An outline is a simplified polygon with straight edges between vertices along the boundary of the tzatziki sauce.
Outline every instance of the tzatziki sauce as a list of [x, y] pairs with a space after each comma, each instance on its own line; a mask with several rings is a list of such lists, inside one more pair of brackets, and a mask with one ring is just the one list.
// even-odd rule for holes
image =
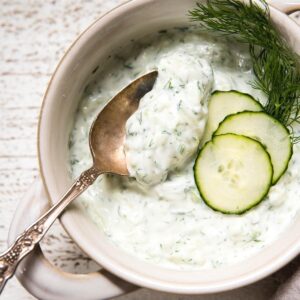
[[192, 28], [179, 28], [170, 30], [163, 30], [153, 35], [132, 42], [110, 58], [110, 62], [88, 86], [79, 105], [70, 139], [70, 171], [73, 178], [92, 165], [92, 159], [89, 151], [88, 134], [93, 120], [109, 100], [134, 79], [153, 70], [158, 70], [159, 75], [153, 89], [141, 99], [139, 109], [131, 116], [126, 125], [125, 153], [130, 177], [123, 177], [115, 175], [103, 175], [81, 196], [79, 201], [83, 209], [105, 234], [112, 243], [135, 257], [150, 263], [170, 268], [187, 270], [210, 269], [237, 263], [255, 254], [278, 238], [292, 222], [300, 207], [300, 173], [297, 167], [300, 160], [300, 145], [294, 145], [294, 152], [287, 171], [276, 185], [272, 187], [266, 199], [256, 207], [242, 215], [227, 215], [217, 212], [206, 206], [199, 194], [194, 181], [193, 165], [205, 126], [208, 112], [207, 104], [211, 93], [215, 90], [236, 90], [250, 94], [259, 101], [264, 102], [266, 98], [250, 84], [255, 80], [247, 45], [240, 45], [228, 39], [209, 35]]
[[151, 185], [157, 184], [166, 180], [169, 171], [178, 170], [185, 166], [188, 159], [195, 155], [205, 128], [208, 110], [207, 103], [213, 84], [213, 75], [212, 68], [207, 60], [201, 59], [197, 53], [189, 53], [183, 49], [179, 48], [162, 55], [157, 64], [158, 77], [152, 90], [141, 99], [138, 111], [131, 116], [126, 125], [126, 134], [125, 151], [127, 159], [127, 164], [130, 175], [139, 182]]

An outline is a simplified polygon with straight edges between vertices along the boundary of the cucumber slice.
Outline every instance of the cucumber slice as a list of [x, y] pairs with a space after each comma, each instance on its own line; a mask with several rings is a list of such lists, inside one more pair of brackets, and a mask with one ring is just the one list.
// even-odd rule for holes
[[217, 128], [220, 122], [223, 121], [226, 116], [232, 114], [243, 111], [262, 111], [263, 109], [260, 103], [251, 96], [237, 91], [231, 90], [233, 91], [217, 91], [213, 93], [209, 101], [208, 108], [208, 118], [204, 134], [201, 143], [202, 145], [206, 142], [211, 139], [213, 133]]
[[194, 171], [195, 181], [199, 191], [205, 203], [213, 209], [220, 212], [228, 214], [241, 214], [253, 207], [263, 200], [267, 194], [272, 183], [273, 169], [270, 157], [262, 144], [250, 138], [233, 134], [217, 135], [201, 149], [194, 165]]
[[250, 137], [262, 143], [270, 155], [274, 171], [272, 183], [275, 184], [287, 169], [289, 161], [292, 155], [292, 145], [288, 129], [271, 116], [263, 112], [242, 112], [226, 117], [225, 119], [219, 126], [217, 130], [214, 134], [217, 135], [231, 133]]

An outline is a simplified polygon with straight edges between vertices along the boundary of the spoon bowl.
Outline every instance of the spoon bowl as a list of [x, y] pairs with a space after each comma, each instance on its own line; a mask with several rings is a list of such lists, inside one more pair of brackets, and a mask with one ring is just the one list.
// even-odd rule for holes
[[137, 109], [141, 98], [152, 89], [158, 74], [157, 70], [138, 78], [134, 81], [115, 96], [103, 109], [98, 115], [91, 127], [89, 137], [90, 149], [93, 157], [94, 167], [102, 172], [109, 173], [115, 173], [121, 175], [129, 175], [127, 168], [124, 148], [125, 134], [126, 136], [125, 128], [126, 122], [129, 118]]

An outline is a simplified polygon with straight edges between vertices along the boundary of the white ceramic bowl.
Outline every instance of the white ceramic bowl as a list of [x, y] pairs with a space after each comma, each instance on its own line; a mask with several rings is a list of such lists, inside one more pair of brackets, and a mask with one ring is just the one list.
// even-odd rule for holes
[[[195, 0], [132, 0], [103, 16], [87, 29], [73, 44], [61, 61], [52, 78], [45, 96], [41, 112], [39, 126], [38, 140], [40, 168], [44, 186], [53, 204], [66, 192], [71, 183], [68, 172], [68, 141], [74, 115], [84, 89], [88, 82], [94, 78], [94, 70], [101, 67], [112, 52], [127, 41], [164, 28], [188, 24], [187, 11], [195, 6]], [[219, 292], [240, 287], [258, 280], [270, 274], [288, 262], [300, 252], [300, 217], [271, 245], [253, 257], [239, 264], [224, 268], [206, 271], [176, 271], [166, 269], [140, 261], [120, 250], [107, 241], [105, 236], [83, 212], [78, 206], [74, 205], [61, 216], [61, 222], [74, 241], [94, 260], [103, 266], [106, 270], [127, 281], [136, 285], [173, 293], [198, 294]], [[84, 299], [92, 299], [101, 298], [99, 286], [111, 290], [105, 294], [101, 293], [103, 298], [119, 294], [124, 290], [129, 291], [135, 287], [106, 274], [104, 278], [95, 274], [91, 277], [84, 278], [91, 283], [83, 287], [78, 283], [79, 292], [74, 286], [72, 299], [77, 299], [80, 290], [85, 294]], [[295, 50], [300, 52], [300, 39], [299, 28], [294, 21], [278, 10], [271, 7], [272, 19]], [[26, 287], [43, 299], [48, 298], [40, 290], [42, 285], [37, 268], [47, 267], [44, 260], [40, 265], [36, 265], [35, 269], [28, 270], [28, 263], [25, 275], [19, 271], [19, 277]], [[47, 280], [56, 281], [57, 299], [67, 299], [63, 292], [68, 288], [65, 274], [59, 281], [54, 279], [56, 272], [48, 272], [52, 274]], [[12, 238], [24, 225], [21, 220], [21, 211], [25, 209], [25, 203], [16, 215], [10, 236]], [[276, 1], [281, 5], [281, 9], [287, 9], [289, 4]], [[32, 288], [34, 281], [39, 281], [39, 287]], [[288, 7], [289, 9], [300, 8], [300, 4]], [[41, 193], [42, 187], [40, 185], [38, 193]], [[32, 200], [32, 193], [27, 198]], [[38, 209], [36, 214], [41, 213]], [[61, 286], [64, 281], [65, 287]]]

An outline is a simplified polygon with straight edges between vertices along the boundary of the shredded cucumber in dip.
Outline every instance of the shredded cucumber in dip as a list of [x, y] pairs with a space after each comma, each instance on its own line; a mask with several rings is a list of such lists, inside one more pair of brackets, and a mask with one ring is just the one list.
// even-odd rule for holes
[[177, 48], [176, 51], [168, 53], [161, 57], [157, 65], [159, 76], [152, 91], [147, 94], [142, 98], [138, 109], [126, 123], [126, 141], [125, 148], [128, 168], [131, 176], [141, 183], [152, 185], [162, 182], [167, 178], [168, 172], [182, 168], [196, 151], [203, 133], [207, 117], [207, 101], [213, 86], [213, 71], [207, 60], [201, 59], [197, 53], [189, 53]]

